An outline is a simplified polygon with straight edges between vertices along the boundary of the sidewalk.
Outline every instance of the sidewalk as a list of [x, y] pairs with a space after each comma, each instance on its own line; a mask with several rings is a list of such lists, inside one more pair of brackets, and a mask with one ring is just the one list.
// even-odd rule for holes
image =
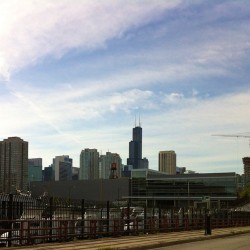
[[114, 238], [104, 238], [89, 240], [77, 240], [69, 242], [40, 244], [36, 245], [19, 247], [12, 247], [6, 249], [21, 249], [38, 250], [59, 249], [66, 250], [70, 249], [79, 250], [105, 250], [138, 249], [151, 249], [166, 246], [195, 241], [205, 240], [229, 236], [237, 234], [248, 233], [250, 232], [250, 226], [245, 227], [230, 228], [214, 229], [212, 231], [212, 235], [204, 235], [204, 230], [200, 230], [179, 232], [161, 233], [144, 235], [136, 236], [125, 236]]

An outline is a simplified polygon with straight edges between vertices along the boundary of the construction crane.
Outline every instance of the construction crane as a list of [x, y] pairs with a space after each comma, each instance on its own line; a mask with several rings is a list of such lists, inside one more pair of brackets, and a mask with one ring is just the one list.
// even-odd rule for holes
[[216, 135], [211, 135], [213, 136], [228, 137], [233, 137], [238, 139], [239, 138], [249, 138], [249, 147], [250, 145], [250, 136], [246, 135], [232, 134], [214, 134]]
[[232, 135], [226, 134], [214, 134], [216, 135], [211, 135], [214, 136], [229, 137], [244, 138], [249, 138], [249, 147], [250, 145], [250, 136], [244, 135], [230, 134]]

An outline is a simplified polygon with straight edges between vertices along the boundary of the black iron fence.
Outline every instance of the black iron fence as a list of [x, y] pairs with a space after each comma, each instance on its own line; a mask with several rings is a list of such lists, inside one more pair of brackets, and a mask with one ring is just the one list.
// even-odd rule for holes
[[83, 200], [76, 201], [50, 197], [41, 197], [37, 199], [27, 197], [8, 195], [0, 195], [0, 244], [3, 246], [26, 245], [57, 241], [67, 241], [77, 239], [96, 238], [100, 237], [126, 235], [136, 235], [144, 233], [150, 233], [205, 229], [209, 212], [209, 223], [211, 228], [230, 227], [245, 226], [250, 225], [250, 213], [237, 211], [223, 210], [218, 211], [216, 210], [210, 211], [204, 208], [195, 209], [193, 208], [151, 208], [144, 206], [134, 206], [130, 203], [125, 206], [113, 206], [107, 201], [105, 206], [92, 203], [88, 203]]

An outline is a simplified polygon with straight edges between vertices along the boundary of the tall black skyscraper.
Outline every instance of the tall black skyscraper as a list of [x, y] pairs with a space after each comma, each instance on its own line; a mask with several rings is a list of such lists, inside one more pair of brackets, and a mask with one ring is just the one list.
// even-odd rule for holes
[[133, 169], [141, 169], [148, 168], [148, 161], [146, 158], [142, 159], [142, 129], [139, 122], [139, 126], [134, 125], [136, 126], [133, 129], [133, 140], [129, 142], [129, 157], [127, 160], [127, 165], [132, 165], [133, 167]]

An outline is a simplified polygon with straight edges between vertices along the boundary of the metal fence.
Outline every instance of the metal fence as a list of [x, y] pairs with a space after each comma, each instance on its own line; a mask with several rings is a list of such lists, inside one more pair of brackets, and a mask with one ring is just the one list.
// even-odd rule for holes
[[[101, 237], [125, 235], [136, 235], [146, 233], [150, 233], [205, 229], [206, 220], [205, 220], [208, 210], [204, 208], [195, 209], [179, 208], [149, 208], [145, 206], [133, 206], [129, 203], [125, 206], [113, 206], [107, 201], [105, 206], [92, 203], [88, 203], [83, 200], [76, 201], [50, 197], [41, 197], [37, 199], [26, 197], [7, 195], [0, 195], [0, 244], [3, 246], [26, 245], [57, 241], [67, 241], [77, 239], [96, 238]], [[216, 211], [209, 211], [211, 218], [211, 228], [245, 226], [250, 225], [250, 213], [246, 212], [224, 210]]]

